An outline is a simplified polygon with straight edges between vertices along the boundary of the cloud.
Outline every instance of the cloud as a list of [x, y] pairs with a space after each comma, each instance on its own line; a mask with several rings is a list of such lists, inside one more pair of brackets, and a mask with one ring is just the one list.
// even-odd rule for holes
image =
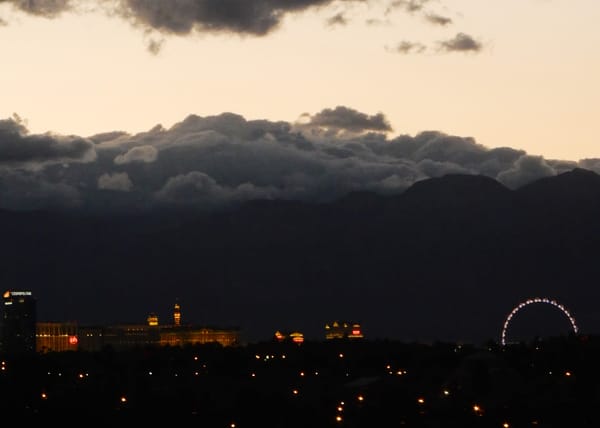
[[332, 27], [333, 26], [340, 25], [344, 26], [349, 22], [343, 13], [337, 13], [337, 14], [329, 18], [328, 18], [326, 22], [328, 26]]
[[477, 52], [481, 51], [483, 47], [482, 43], [478, 41], [471, 36], [464, 33], [458, 33], [452, 38], [447, 40], [439, 41], [438, 44], [438, 50], [445, 52]]
[[600, 158], [589, 158], [585, 159], [582, 159], [579, 163], [580, 168], [588, 169], [600, 174]]
[[427, 13], [429, 14], [425, 14], [425, 17], [426, 21], [432, 24], [443, 26], [446, 26], [452, 24], [452, 19], [448, 17], [443, 16], [433, 13]]
[[11, 4], [16, 9], [33, 15], [51, 18], [60, 15], [61, 13], [71, 9], [74, 2], [70, 0], [0, 0], [0, 4], [5, 3]]
[[[195, 32], [222, 32], [260, 36], [265, 35], [278, 28], [286, 14], [299, 12], [333, 3], [333, 0], [288, 0], [284, 1], [262, 0], [120, 0], [118, 10], [121, 15], [142, 27], [162, 32], [181, 35]], [[347, 2], [360, 0], [344, 0]]]
[[154, 55], [158, 55], [160, 52], [162, 48], [164, 43], [164, 39], [156, 39], [152, 38], [148, 40], [147, 45], [147, 49], [150, 53]]
[[234, 201], [238, 202], [250, 199], [270, 199], [274, 189], [262, 189], [257, 187], [250, 183], [243, 183], [235, 187], [223, 186], [219, 184], [211, 177], [204, 173], [197, 171], [193, 171], [186, 174], [182, 174], [169, 178], [163, 187], [155, 193], [157, 199], [163, 202], [180, 205], [188, 205], [192, 204], [197, 207], [204, 208], [214, 208]]
[[0, 170], [0, 208], [3, 209], [20, 210], [63, 209], [74, 209], [79, 208], [82, 202], [80, 193], [75, 186], [65, 183], [61, 181], [53, 182], [46, 180], [42, 175], [28, 171], [8, 170]]
[[513, 167], [500, 173], [497, 178], [500, 182], [511, 188], [519, 187], [532, 181], [539, 178], [556, 175], [556, 171], [540, 156], [523, 155], [515, 163]]
[[374, 115], [368, 115], [351, 108], [343, 106], [338, 106], [333, 109], [325, 109], [312, 116], [308, 116], [308, 122], [305, 124], [309, 127], [317, 127], [326, 128], [332, 130], [346, 131], [356, 133], [368, 131], [383, 132], [387, 132], [392, 131], [392, 127], [382, 113], [378, 113]]
[[[68, 136], [67, 150], [62, 146], [64, 137], [39, 137], [45, 144], [31, 143], [24, 123], [16, 118], [0, 122], [0, 140], [9, 144], [0, 143], [0, 198], [0, 208], [29, 209], [85, 209], [90, 211], [147, 210], [168, 206], [216, 209], [254, 199], [280, 199], [325, 202], [334, 200], [352, 191], [371, 191], [388, 194], [401, 192], [417, 181], [452, 173], [481, 174], [498, 180], [511, 188], [516, 188], [536, 179], [559, 173], [578, 165], [572, 162], [544, 159], [510, 147], [486, 148], [471, 137], [450, 135], [437, 131], [425, 131], [417, 134], [390, 136], [392, 127], [383, 113], [364, 113], [346, 106], [338, 106], [313, 113], [305, 113], [295, 122], [261, 120], [247, 120], [243, 116], [229, 112], [211, 116], [190, 115], [169, 128], [158, 125], [137, 134], [110, 131], [85, 138]], [[580, 162], [582, 167], [600, 168], [600, 160], [589, 159]]]
[[133, 185], [127, 173], [116, 173], [110, 174], [106, 173], [98, 178], [98, 189], [118, 191], [124, 191], [126, 192], [132, 190]]
[[150, 163], [155, 161], [158, 155], [158, 150], [154, 147], [150, 145], [143, 145], [141, 146], [137, 146], [130, 149], [125, 154], [121, 154], [115, 157], [114, 162], [119, 165], [125, 164], [133, 162], [137, 162]]
[[72, 136], [63, 136], [51, 134], [30, 135], [24, 124], [16, 117], [0, 121], [0, 164], [19, 164], [23, 166], [31, 165], [41, 167], [49, 163], [64, 162], [89, 162], [94, 160], [96, 155], [94, 145], [90, 140], [84, 138]]
[[432, 0], [393, 0], [388, 6], [386, 14], [388, 14], [395, 9], [402, 9], [409, 13], [417, 12], [422, 10], [426, 4]]
[[417, 53], [421, 53], [426, 52], [427, 48], [424, 44], [417, 42], [413, 42], [404, 40], [398, 43], [395, 47], [391, 48], [387, 48], [387, 50], [397, 53], [404, 54]]

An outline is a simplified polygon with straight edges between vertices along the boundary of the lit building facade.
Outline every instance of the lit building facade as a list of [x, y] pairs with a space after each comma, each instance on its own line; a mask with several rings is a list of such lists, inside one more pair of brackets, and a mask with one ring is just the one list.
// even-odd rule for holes
[[36, 331], [37, 303], [31, 291], [23, 291], [9, 290], [3, 293], [3, 311], [2, 334], [2, 349], [4, 353], [15, 354], [34, 353], [36, 350]]
[[12, 353], [35, 352], [41, 353], [75, 351], [99, 351], [106, 347], [116, 350], [122, 350], [150, 346], [178, 346], [217, 343], [223, 346], [234, 346], [240, 344], [240, 330], [236, 328], [219, 328], [181, 324], [181, 306], [176, 302], [173, 314], [173, 324], [160, 326], [157, 314], [151, 313], [146, 320], [146, 324], [123, 324], [104, 326], [83, 326], [73, 322], [36, 322], [36, 302], [29, 291], [6, 291], [4, 295], [4, 309], [1, 340], [3, 352]]
[[36, 351], [39, 353], [75, 351], [78, 350], [78, 328], [76, 322], [36, 322]]
[[289, 332], [277, 330], [274, 335], [274, 339], [279, 342], [287, 342], [291, 341], [297, 344], [302, 344], [304, 341], [304, 334], [297, 331]]
[[325, 325], [325, 337], [327, 340], [340, 339], [360, 339], [364, 338], [364, 337], [360, 323], [355, 322], [341, 321], [334, 321], [331, 323]]

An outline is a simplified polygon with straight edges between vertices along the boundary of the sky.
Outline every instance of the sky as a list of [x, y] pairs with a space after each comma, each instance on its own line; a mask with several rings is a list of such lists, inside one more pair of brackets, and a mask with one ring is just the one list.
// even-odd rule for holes
[[157, 203], [189, 201], [207, 206], [256, 198], [296, 198], [327, 200], [351, 190], [401, 191], [417, 180], [450, 172], [482, 173], [513, 187], [578, 166], [600, 171], [597, 146], [600, 82], [599, 30], [600, 4], [595, 0], [481, 0], [0, 0], [0, 51], [3, 56], [0, 71], [0, 190], [6, 193], [0, 208], [25, 208], [86, 206], [110, 192], [110, 206], [150, 207]]

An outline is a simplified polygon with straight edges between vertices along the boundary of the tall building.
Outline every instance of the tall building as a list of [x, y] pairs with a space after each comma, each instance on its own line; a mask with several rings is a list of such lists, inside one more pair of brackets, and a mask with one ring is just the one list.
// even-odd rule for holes
[[3, 293], [3, 313], [2, 340], [3, 352], [13, 354], [34, 353], [36, 350], [36, 300], [33, 296], [31, 291], [23, 291], [9, 290]]
[[173, 319], [173, 325], [176, 326], [180, 326], [181, 324], [181, 308], [178, 302], [176, 302], [174, 306]]

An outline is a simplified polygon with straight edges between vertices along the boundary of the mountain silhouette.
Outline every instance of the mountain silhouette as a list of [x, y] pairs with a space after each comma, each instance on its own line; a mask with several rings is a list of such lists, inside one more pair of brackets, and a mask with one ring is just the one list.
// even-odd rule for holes
[[[600, 175], [587, 170], [577, 169], [511, 190], [489, 177], [457, 174], [419, 181], [403, 193], [390, 196], [357, 191], [331, 203], [319, 204], [278, 200], [252, 201], [226, 211], [207, 213], [177, 211], [138, 215], [96, 215], [74, 212], [0, 212], [0, 232], [2, 237], [0, 278], [5, 289], [30, 289], [37, 298], [40, 320], [76, 320], [82, 324], [143, 323], [148, 313], [156, 312], [161, 323], [169, 323], [175, 298], [179, 297], [183, 322], [240, 327], [247, 340], [269, 339], [277, 328], [304, 331], [308, 338], [322, 339], [324, 324], [336, 319], [361, 321], [367, 337], [422, 341], [445, 340], [476, 341], [497, 340], [506, 315], [518, 302], [533, 296], [548, 296], [568, 306], [584, 332], [600, 332], [600, 315], [596, 309], [600, 294], [594, 280], [600, 276]], [[569, 323], [549, 315], [544, 333], [568, 334]]]

